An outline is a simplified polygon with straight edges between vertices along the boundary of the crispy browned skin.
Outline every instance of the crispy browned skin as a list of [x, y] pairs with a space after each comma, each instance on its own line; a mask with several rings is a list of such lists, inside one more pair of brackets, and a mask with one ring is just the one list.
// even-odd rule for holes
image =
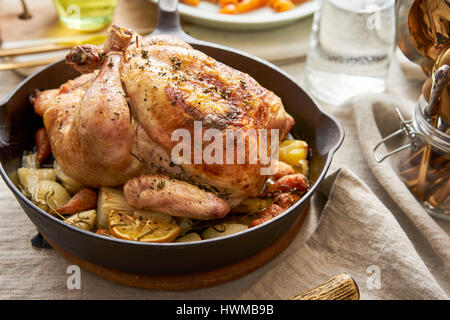
[[[96, 74], [92, 73], [82, 76], [61, 86], [60, 89], [45, 91], [37, 95], [34, 106], [37, 113], [43, 116], [44, 122], [50, 141], [53, 154], [65, 173], [87, 186], [113, 186], [122, 184], [142, 171], [142, 163], [131, 155], [135, 144], [136, 122], [132, 121], [130, 111], [122, 85], [120, 74], [121, 62], [123, 58], [121, 54], [113, 52], [105, 60], [100, 71]], [[112, 29], [112, 36], [119, 36]]]
[[[131, 46], [127, 52], [127, 59], [122, 68], [122, 80], [130, 99], [135, 116], [149, 137], [169, 154], [178, 141], [171, 141], [172, 132], [177, 129], [187, 129], [193, 138], [194, 121], [201, 121], [204, 129], [216, 129], [223, 137], [226, 130], [241, 130], [245, 138], [252, 130], [267, 129], [279, 129], [281, 138], [285, 136], [293, 124], [293, 119], [286, 113], [279, 97], [261, 86], [247, 74], [238, 71], [215, 60], [199, 51], [193, 49], [185, 43], [169, 37], [157, 37], [140, 41], [140, 47]], [[214, 186], [222, 192], [233, 197], [244, 196], [254, 196], [259, 193], [268, 176], [261, 175], [261, 164], [249, 164], [247, 147], [246, 164], [182, 164], [183, 172], [197, 182], [206, 183]], [[203, 147], [210, 143], [206, 142]]]
[[[179, 141], [171, 141], [172, 132], [177, 129], [185, 129], [193, 135], [194, 121], [201, 121], [204, 129], [216, 129], [223, 137], [226, 129], [240, 129], [245, 138], [258, 129], [279, 129], [279, 135], [282, 139], [293, 125], [293, 118], [286, 113], [279, 97], [261, 86], [250, 76], [225, 65], [194, 49], [184, 42], [169, 36], [157, 36], [139, 40], [139, 47], [134, 43], [127, 47], [123, 56], [113, 51], [106, 55], [93, 49], [85, 56], [80, 55], [80, 48], [74, 50], [67, 61], [85, 73], [101, 67], [97, 75], [90, 73], [64, 85], [61, 89], [49, 90], [38, 94], [35, 105], [36, 112], [44, 116], [44, 120], [55, 157], [66, 173], [88, 186], [119, 185], [144, 172], [166, 172], [177, 175], [195, 183], [209, 184], [223, 195], [234, 198], [258, 195], [268, 177], [261, 174], [262, 163], [250, 164], [247, 153], [244, 164], [184, 164], [174, 167], [170, 157], [172, 149]], [[127, 33], [115, 32], [121, 36]], [[102, 47], [101, 52], [109, 51]], [[125, 43], [118, 41], [111, 43]], [[209, 143], [205, 142], [203, 148]]]
[[87, 44], [77, 46], [70, 50], [66, 57], [66, 63], [82, 73], [90, 73], [94, 70], [99, 68], [105, 61], [110, 53], [115, 52], [120, 52], [126, 50], [130, 43], [134, 33], [130, 30], [123, 28], [113, 24], [109, 30], [109, 34], [105, 42], [102, 46]]
[[151, 210], [168, 214], [174, 216], [194, 218], [200, 220], [216, 219], [224, 217], [230, 211], [230, 207], [226, 201], [189, 183], [175, 179], [162, 175], [145, 175], [129, 180], [124, 186], [124, 192], [127, 202], [134, 207], [141, 209]]

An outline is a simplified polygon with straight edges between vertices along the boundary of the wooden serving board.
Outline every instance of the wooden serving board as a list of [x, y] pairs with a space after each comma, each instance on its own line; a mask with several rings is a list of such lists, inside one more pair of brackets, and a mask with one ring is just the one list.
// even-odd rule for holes
[[209, 271], [190, 274], [164, 276], [140, 275], [109, 269], [84, 260], [66, 251], [43, 236], [52, 247], [72, 263], [77, 265], [81, 268], [98, 276], [124, 285], [147, 289], [164, 290], [180, 290], [195, 289], [218, 285], [241, 277], [255, 270], [264, 265], [284, 251], [297, 235], [302, 226], [309, 209], [309, 203], [292, 225], [275, 243], [250, 257], [230, 265]]

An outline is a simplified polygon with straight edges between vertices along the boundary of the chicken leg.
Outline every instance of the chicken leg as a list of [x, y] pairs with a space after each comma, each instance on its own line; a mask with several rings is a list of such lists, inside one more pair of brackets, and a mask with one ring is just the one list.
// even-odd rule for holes
[[[50, 139], [53, 154], [65, 173], [84, 184], [95, 187], [104, 186], [115, 186], [125, 183], [130, 177], [138, 175], [142, 169], [142, 164], [132, 154], [135, 143], [136, 122], [132, 119], [125, 92], [120, 79], [120, 69], [123, 56], [122, 52], [130, 42], [132, 34], [117, 27], [110, 28], [109, 40], [104, 46], [102, 52], [97, 55], [90, 54], [84, 57], [83, 71], [90, 71], [101, 63], [101, 68], [97, 75], [85, 85], [72, 88], [65, 94], [72, 98], [71, 104], [61, 103], [48, 106], [44, 112], [41, 106], [46, 103], [40, 103], [45, 97], [38, 97], [34, 107], [43, 113], [44, 123]], [[68, 61], [79, 59], [81, 50], [78, 46], [76, 55], [73, 50], [68, 56]], [[63, 101], [67, 99], [61, 91], [54, 93], [53, 101]]]

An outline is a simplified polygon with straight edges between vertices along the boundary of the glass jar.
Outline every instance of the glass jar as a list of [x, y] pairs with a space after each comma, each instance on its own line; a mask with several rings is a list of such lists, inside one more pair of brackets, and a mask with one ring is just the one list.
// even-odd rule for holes
[[[427, 118], [424, 114], [424, 110], [428, 103], [422, 95], [415, 109], [413, 120], [405, 121], [399, 111], [397, 112], [402, 123], [402, 128], [383, 139], [374, 149], [375, 158], [377, 162], [381, 162], [388, 157], [397, 154], [394, 161], [398, 175], [427, 212], [438, 217], [450, 220], [450, 127], [443, 132], [432, 126]], [[380, 158], [379, 158], [375, 152], [380, 145], [399, 135], [404, 135], [409, 139], [409, 144], [400, 147]]]
[[375, 92], [383, 92], [386, 88], [387, 76], [392, 55], [394, 51], [396, 34], [395, 29], [396, 14], [394, 0], [321, 0], [319, 9], [315, 11], [305, 67], [305, 84], [310, 93], [320, 100], [328, 104], [336, 106], [340, 105], [346, 100], [359, 93], [368, 91]]

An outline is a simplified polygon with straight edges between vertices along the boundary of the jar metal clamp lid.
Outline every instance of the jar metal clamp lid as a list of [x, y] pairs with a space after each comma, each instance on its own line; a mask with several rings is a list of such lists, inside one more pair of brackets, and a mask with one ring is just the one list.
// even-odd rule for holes
[[[389, 135], [384, 138], [373, 148], [373, 152], [376, 162], [381, 163], [387, 158], [399, 152], [409, 148], [416, 150], [418, 145], [418, 141], [417, 136], [422, 134], [416, 131], [413, 124], [414, 120], [405, 120], [398, 108], [395, 109], [397, 115], [401, 122], [401, 128], [395, 132]], [[381, 145], [395, 137], [404, 134], [409, 138], [410, 142], [409, 144], [400, 147], [382, 156], [378, 156], [376, 152]]]

